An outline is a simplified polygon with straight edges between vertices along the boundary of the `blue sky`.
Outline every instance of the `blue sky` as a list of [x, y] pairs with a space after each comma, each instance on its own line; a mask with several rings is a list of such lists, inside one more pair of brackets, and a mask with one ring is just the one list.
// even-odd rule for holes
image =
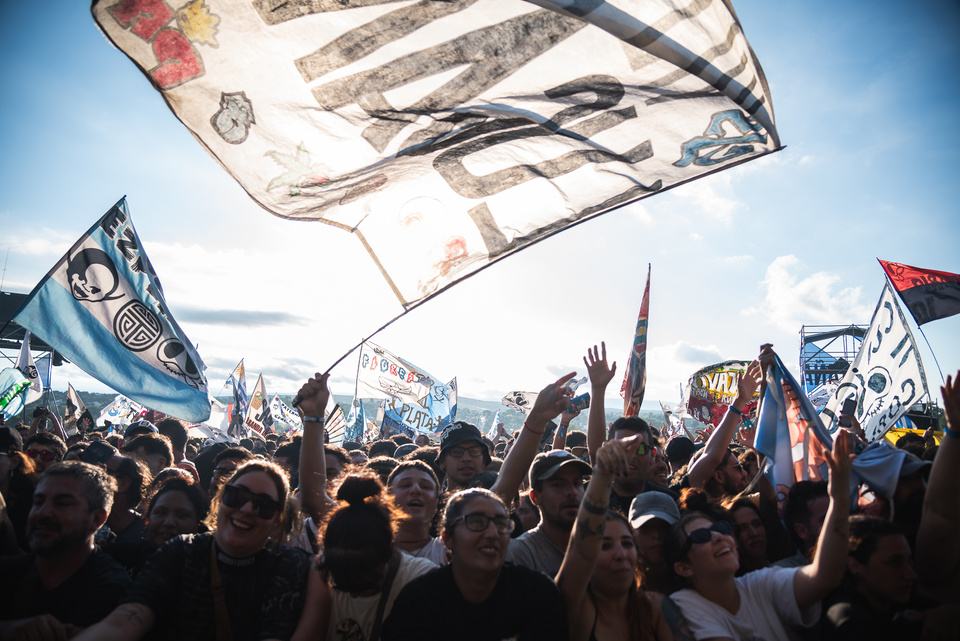
[[[496, 399], [514, 389], [536, 390], [568, 370], [582, 371], [585, 348], [604, 339], [621, 372], [633, 335], [647, 263], [652, 263], [647, 400], [678, 401], [680, 385], [701, 366], [722, 360], [752, 358], [761, 342], [773, 342], [786, 363], [797, 363], [800, 325], [868, 323], [885, 281], [875, 258], [960, 273], [960, 182], [955, 178], [960, 154], [954, 140], [960, 79], [952, 63], [960, 54], [960, 5], [951, 1], [845, 3], [741, 0], [733, 3], [771, 87], [783, 151], [610, 213], [538, 244], [479, 274], [397, 321], [373, 340], [445, 380], [457, 376], [463, 396]], [[0, 210], [3, 290], [27, 292], [85, 230], [124, 194], [173, 312], [206, 361], [212, 394], [242, 356], [250, 376], [263, 371], [269, 392], [292, 393], [308, 374], [326, 367], [401, 309], [356, 238], [319, 223], [281, 221], [261, 210], [195, 141], [131, 62], [98, 32], [84, 2], [57, 0], [39, 9], [25, 3], [3, 3], [0, 12], [1, 101]], [[946, 375], [960, 367], [959, 315], [923, 327]], [[73, 367], [56, 369], [53, 387], [105, 391], [104, 387]], [[334, 369], [334, 391], [350, 395], [356, 367], [355, 354]], [[932, 390], [941, 384], [929, 349], [913, 326]]]

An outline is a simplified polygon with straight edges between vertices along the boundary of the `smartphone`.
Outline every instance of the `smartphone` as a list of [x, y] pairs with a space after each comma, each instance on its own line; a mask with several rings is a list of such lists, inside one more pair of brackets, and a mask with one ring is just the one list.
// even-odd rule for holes
[[852, 423], [849, 417], [854, 415], [856, 408], [857, 402], [855, 397], [852, 397], [845, 400], [841, 408], [840, 415], [841, 413], [838, 423], [841, 427], [850, 427]]

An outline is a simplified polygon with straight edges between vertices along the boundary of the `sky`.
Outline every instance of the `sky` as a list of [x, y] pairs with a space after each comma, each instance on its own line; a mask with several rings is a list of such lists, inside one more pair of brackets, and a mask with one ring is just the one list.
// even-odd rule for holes
[[[956, 178], [960, 152], [952, 139], [959, 113], [960, 73], [944, 62], [960, 58], [960, 6], [953, 0], [920, 0], [916, 3], [734, 0], [734, 7], [771, 87], [777, 126], [786, 149], [598, 217], [541, 242], [481, 272], [397, 320], [372, 340], [444, 381], [457, 376], [461, 396], [495, 401], [511, 390], [535, 391], [571, 370], [583, 375], [586, 348], [603, 341], [622, 374], [632, 341], [648, 263], [652, 265], [646, 401], [679, 402], [681, 386], [696, 369], [724, 360], [753, 358], [768, 341], [797, 375], [801, 326], [868, 324], [885, 282], [878, 258], [943, 271], [960, 272], [960, 182]], [[83, 233], [124, 194], [141, 240], [162, 282], [168, 306], [205, 361], [210, 393], [216, 395], [238, 360], [245, 358], [249, 390], [262, 371], [268, 393], [293, 394], [306, 377], [329, 366], [402, 309], [357, 238], [321, 223], [284, 221], [261, 209], [181, 125], [133, 63], [100, 34], [84, 1], [53, 0], [39, 9], [31, 3], [0, 2], [0, 141], [0, 257], [3, 291], [28, 292]], [[926, 324], [923, 330], [945, 375], [960, 369], [960, 315]], [[107, 392], [108, 388], [69, 364], [54, 370], [53, 388]], [[331, 371], [336, 394], [352, 395], [357, 365], [356, 351]], [[941, 378], [930, 348], [910, 320], [931, 388], [938, 399]]]

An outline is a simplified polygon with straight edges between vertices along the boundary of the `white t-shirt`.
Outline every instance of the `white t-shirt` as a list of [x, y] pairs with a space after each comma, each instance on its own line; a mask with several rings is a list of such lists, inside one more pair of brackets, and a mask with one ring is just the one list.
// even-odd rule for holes
[[[380, 597], [379, 593], [371, 596], [351, 597], [349, 593], [336, 589], [332, 589], [332, 610], [327, 635], [327, 641], [352, 641], [356, 639], [368, 639], [371, 633]], [[402, 553], [400, 564], [390, 590], [383, 616], [386, 619], [398, 594], [409, 581], [437, 567], [437, 565], [428, 559], [413, 557]]]
[[745, 575], [734, 580], [740, 595], [740, 610], [735, 614], [708, 600], [692, 589], [682, 589], [669, 597], [680, 607], [692, 633], [696, 639], [707, 639], [717, 637], [727, 637], [742, 641], [776, 641], [787, 638], [786, 625], [812, 626], [820, 617], [820, 602], [800, 612], [797, 605], [793, 585], [794, 575], [799, 568], [768, 567]]
[[414, 551], [410, 551], [402, 550], [403, 553], [414, 557], [428, 559], [440, 566], [447, 565], [446, 548], [442, 540], [438, 537], [433, 537], [426, 545]]

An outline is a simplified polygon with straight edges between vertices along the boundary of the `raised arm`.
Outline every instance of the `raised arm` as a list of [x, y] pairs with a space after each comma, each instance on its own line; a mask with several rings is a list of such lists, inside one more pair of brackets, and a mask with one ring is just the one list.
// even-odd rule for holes
[[86, 629], [77, 636], [73, 637], [73, 641], [134, 641], [139, 639], [151, 629], [155, 620], [155, 615], [152, 609], [141, 603], [128, 603], [119, 606], [100, 622]]
[[329, 499], [326, 493], [326, 466], [324, 448], [324, 423], [309, 419], [323, 418], [330, 395], [328, 384], [329, 374], [317, 374], [302, 386], [298, 393], [301, 399], [298, 408], [303, 418], [303, 430], [300, 454], [299, 473], [301, 499], [305, 510], [313, 519], [315, 524], [319, 524], [329, 504]]
[[569, 423], [580, 414], [580, 408], [574, 407], [572, 412], [567, 407], [561, 413], [560, 423], [557, 429], [553, 440], [552, 449], [561, 450], [565, 448], [566, 439], [569, 428]]
[[626, 471], [628, 459], [632, 459], [640, 442], [640, 435], [635, 435], [623, 440], [614, 440], [606, 442], [598, 449], [593, 472], [580, 507], [556, 581], [566, 602], [568, 615], [572, 627], [582, 623], [582, 610], [588, 586], [599, 556], [608, 508], [612, 483], [616, 475]]
[[588, 416], [587, 443], [591, 462], [595, 464], [595, 455], [606, 439], [606, 423], [604, 401], [605, 389], [616, 373], [616, 361], [608, 367], [605, 343], [601, 342], [600, 350], [594, 345], [592, 349], [588, 349], [584, 359], [591, 385], [591, 401]]
[[575, 376], [575, 371], [562, 377], [555, 382], [546, 386], [539, 394], [532, 409], [526, 418], [514, 445], [506, 457], [497, 478], [491, 490], [502, 498], [505, 504], [510, 505], [537, 452], [540, 441], [548, 422], [560, 414], [567, 406], [573, 393], [563, 385]]
[[794, 578], [794, 591], [798, 607], [802, 610], [823, 599], [832, 590], [839, 586], [846, 568], [849, 546], [848, 522], [850, 502], [850, 480], [853, 457], [853, 436], [845, 430], [841, 429], [835, 433], [832, 453], [823, 452], [829, 465], [829, 482], [828, 489], [830, 500], [824, 523], [821, 529], [813, 562], [797, 571]]
[[921, 519], [917, 536], [915, 553], [916, 567], [922, 586], [946, 600], [956, 600], [960, 593], [960, 494], [957, 490], [960, 467], [960, 371], [955, 378], [948, 376], [945, 385], [941, 387], [947, 426], [929, 475]]
[[707, 442], [703, 453], [688, 470], [688, 475], [690, 487], [697, 488], [703, 487], [723, 460], [724, 454], [736, 434], [744, 408], [753, 397], [760, 385], [761, 371], [758, 361], [753, 361], [739, 378], [737, 395], [731, 408], [727, 412], [719, 426], [710, 436]]

